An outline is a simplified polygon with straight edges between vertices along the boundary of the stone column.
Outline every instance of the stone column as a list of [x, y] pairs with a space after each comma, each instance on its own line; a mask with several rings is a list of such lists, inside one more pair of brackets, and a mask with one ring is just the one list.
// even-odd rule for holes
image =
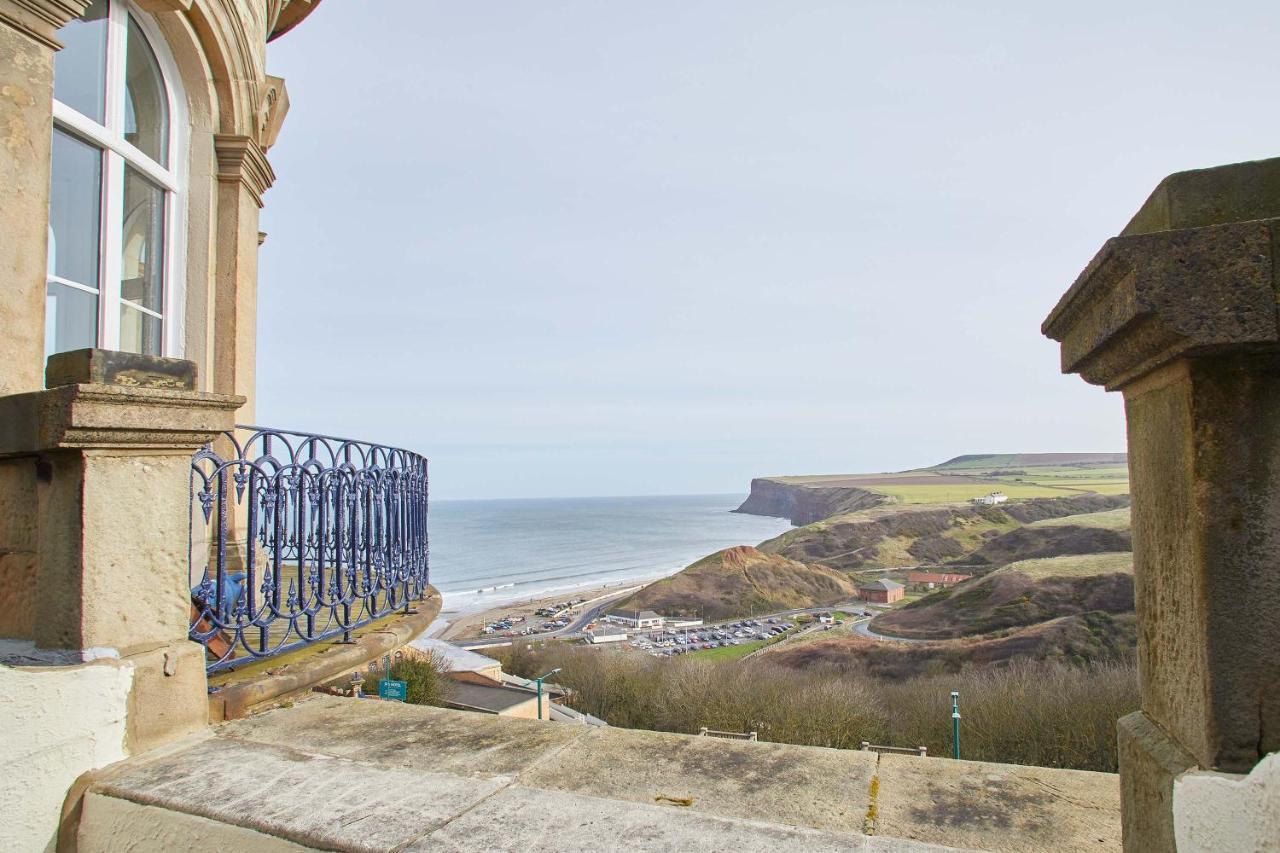
[[[134, 753], [205, 726], [208, 715], [203, 647], [188, 640], [191, 589], [188, 580], [190, 458], [196, 450], [230, 427], [242, 398], [195, 392], [194, 363], [98, 350], [80, 350], [51, 357], [47, 391], [0, 397], [0, 458], [32, 470], [30, 479], [8, 481], [3, 502], [22, 501], [35, 506], [35, 529], [21, 532], [36, 543], [33, 584], [13, 603], [30, 611], [8, 621], [29, 630], [33, 659], [61, 662], [108, 660], [132, 667], [127, 721], [128, 747]], [[34, 494], [17, 492], [26, 483], [34, 483]], [[8, 590], [0, 593], [8, 605]]]
[[44, 363], [45, 304], [52, 127], [53, 72], [54, 54], [61, 46], [54, 36], [58, 29], [84, 12], [89, 0], [0, 0], [0, 129], [0, 185], [6, 197], [0, 208], [0, 287], [4, 294], [0, 307], [0, 395], [41, 389]]
[[1118, 722], [1125, 850], [1174, 850], [1173, 793], [1176, 776], [1194, 768], [1244, 773], [1280, 746], [1280, 321], [1277, 317], [1280, 247], [1280, 163], [1279, 159], [1176, 174], [1164, 180], [1122, 234], [1106, 243], [1045, 321], [1044, 333], [1062, 344], [1062, 369], [1124, 394], [1128, 429], [1142, 710]]
[[238, 416], [240, 423], [254, 423], [254, 386], [256, 371], [257, 264], [259, 245], [259, 213], [262, 206], [262, 196], [274, 181], [274, 175], [263, 151], [256, 141], [246, 136], [216, 135], [215, 146], [218, 168], [216, 281], [215, 279], [212, 389], [218, 393], [243, 396], [249, 401]]

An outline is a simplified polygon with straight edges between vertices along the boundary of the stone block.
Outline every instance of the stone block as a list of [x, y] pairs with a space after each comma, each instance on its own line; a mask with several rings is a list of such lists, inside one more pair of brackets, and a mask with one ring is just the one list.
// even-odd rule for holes
[[1122, 236], [1199, 227], [1227, 222], [1239, 222], [1280, 217], [1280, 157], [1175, 173], [1163, 179], [1122, 232]]
[[47, 359], [45, 385], [50, 388], [78, 384], [92, 384], [193, 391], [197, 388], [197, 365], [193, 361], [94, 348], [56, 353]]
[[1118, 744], [1122, 798], [1121, 814], [1124, 848], [1129, 853], [1167, 853], [1175, 849], [1173, 812], [1172, 807], [1174, 782], [1180, 774], [1196, 766], [1195, 759], [1175, 741], [1161, 730], [1147, 715], [1140, 711], [1121, 718], [1118, 723]]
[[134, 684], [129, 696], [127, 740], [129, 751], [136, 754], [201, 730], [208, 724], [207, 684], [203, 646], [184, 640], [159, 649], [129, 656], [123, 661], [134, 665]]

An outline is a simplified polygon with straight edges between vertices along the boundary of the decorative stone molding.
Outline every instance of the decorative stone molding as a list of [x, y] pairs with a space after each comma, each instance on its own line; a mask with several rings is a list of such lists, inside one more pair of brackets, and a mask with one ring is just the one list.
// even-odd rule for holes
[[1276, 273], [1273, 252], [1280, 243], [1280, 218], [1117, 237], [1107, 241], [1043, 324], [1043, 334], [1062, 343], [1062, 371], [1079, 374], [1087, 381], [1114, 390], [1178, 358], [1230, 346], [1259, 346], [1280, 343], [1276, 306]]
[[260, 91], [261, 100], [258, 119], [258, 142], [263, 150], [269, 150], [275, 143], [289, 108], [289, 98], [284, 79], [279, 77], [267, 75]]
[[0, 397], [0, 457], [23, 455], [59, 449], [136, 449], [169, 450], [196, 448], [211, 441], [232, 426], [235, 411], [244, 403], [244, 397], [162, 389], [80, 384], [59, 387], [45, 391]]
[[251, 193], [259, 207], [263, 207], [262, 196], [274, 183], [275, 176], [262, 148], [256, 141], [248, 136], [217, 134], [214, 138], [218, 169], [217, 178], [222, 183], [241, 183]]
[[268, 42], [283, 35], [296, 26], [319, 5], [320, 0], [269, 0], [268, 11]]
[[0, 24], [8, 25], [54, 50], [61, 49], [62, 45], [56, 38], [56, 32], [68, 23], [84, 14], [91, 0], [0, 0]]

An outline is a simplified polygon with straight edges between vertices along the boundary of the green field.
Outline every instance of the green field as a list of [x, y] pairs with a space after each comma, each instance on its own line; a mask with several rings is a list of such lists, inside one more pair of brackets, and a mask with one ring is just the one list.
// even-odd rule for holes
[[994, 491], [1004, 492], [1010, 499], [1057, 497], [1065, 497], [1089, 490], [1077, 487], [1065, 488], [1028, 483], [999, 482], [950, 483], [898, 485], [877, 484], [863, 487], [870, 491], [894, 497], [903, 503], [914, 504], [944, 503], [961, 502], [984, 496]]
[[1100, 512], [1040, 520], [1026, 526], [1034, 528], [1072, 526], [1096, 528], [1111, 530], [1127, 530], [1130, 526], [1130, 510], [1127, 506], [1116, 509]]
[[1095, 575], [1117, 573], [1132, 574], [1132, 552], [1127, 552], [1072, 555], [1048, 558], [1025, 560], [1009, 564], [991, 574], [1011, 573], [1017, 572], [1036, 580], [1051, 577], [1085, 577]]
[[769, 644], [772, 640], [759, 640], [757, 641], [744, 642], [737, 646], [729, 646], [706, 649], [688, 653], [686, 657], [718, 662], [737, 660]]

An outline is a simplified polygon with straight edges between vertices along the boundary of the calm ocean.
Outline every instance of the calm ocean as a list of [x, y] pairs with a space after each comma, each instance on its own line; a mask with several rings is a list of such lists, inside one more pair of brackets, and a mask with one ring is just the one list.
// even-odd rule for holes
[[673, 573], [701, 557], [731, 545], [756, 544], [791, 528], [786, 520], [730, 513], [745, 497], [741, 495], [446, 501], [432, 502], [430, 510], [431, 581], [444, 594], [444, 613], [471, 612], [502, 604]]

